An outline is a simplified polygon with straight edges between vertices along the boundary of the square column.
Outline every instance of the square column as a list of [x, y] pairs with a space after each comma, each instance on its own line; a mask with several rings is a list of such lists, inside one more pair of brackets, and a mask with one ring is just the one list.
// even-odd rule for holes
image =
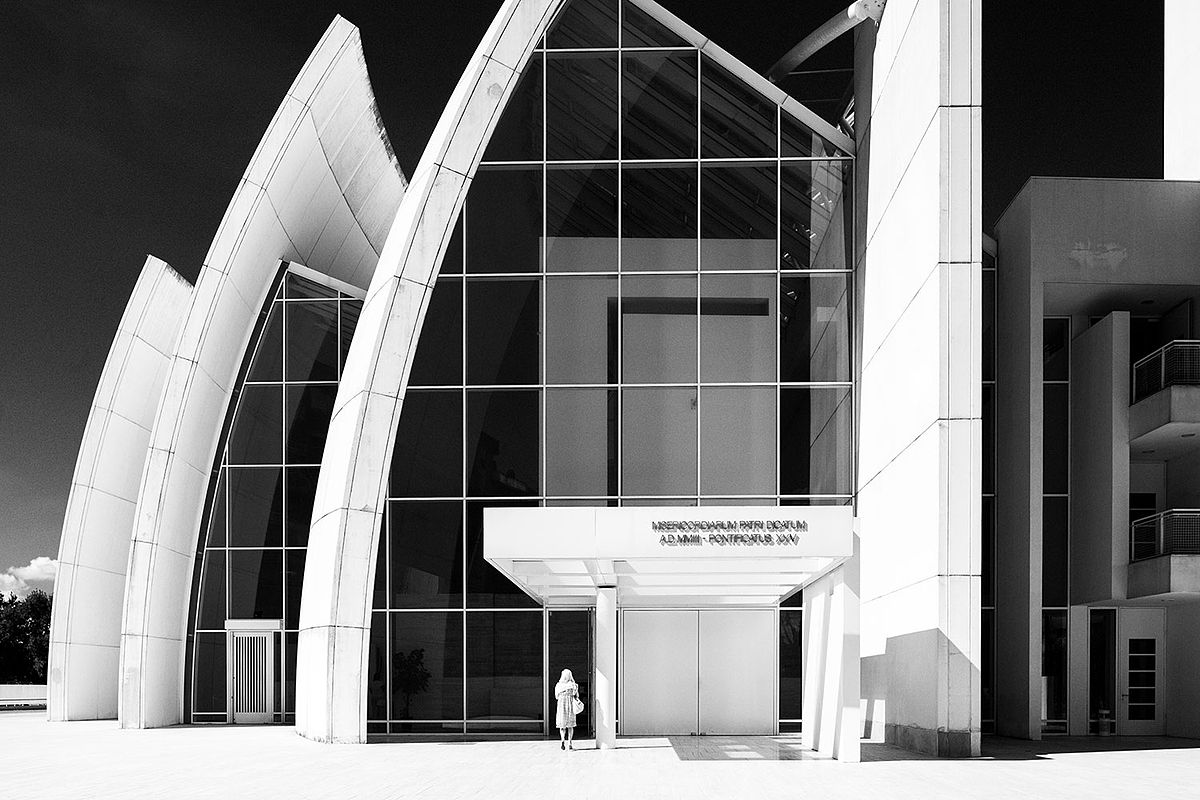
[[617, 658], [617, 587], [598, 587], [596, 607], [595, 670], [595, 709], [596, 741], [598, 749], [615, 748], [617, 699], [616, 694]]

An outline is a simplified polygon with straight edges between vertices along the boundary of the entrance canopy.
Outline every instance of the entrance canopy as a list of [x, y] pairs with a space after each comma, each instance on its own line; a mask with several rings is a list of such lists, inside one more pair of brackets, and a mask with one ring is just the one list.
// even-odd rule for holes
[[853, 553], [853, 516], [850, 507], [659, 507], [487, 508], [484, 512], [484, 553], [486, 560], [543, 605], [555, 607], [594, 606], [599, 588], [615, 588], [619, 607], [687, 607], [774, 604], [843, 563]]

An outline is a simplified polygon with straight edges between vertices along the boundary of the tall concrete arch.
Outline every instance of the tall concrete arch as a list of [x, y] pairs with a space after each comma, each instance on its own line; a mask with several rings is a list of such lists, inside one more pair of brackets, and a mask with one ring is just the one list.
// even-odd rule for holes
[[133, 527], [121, 630], [118, 718], [122, 727], [153, 727], [183, 722], [186, 636], [193, 571], [207, 488], [235, 383], [259, 315], [282, 260], [299, 263], [355, 286], [367, 286], [406, 184], [378, 116], [357, 28], [338, 16], [327, 29], [282, 101], [237, 187], [204, 262], [167, 375], [150, 438]]

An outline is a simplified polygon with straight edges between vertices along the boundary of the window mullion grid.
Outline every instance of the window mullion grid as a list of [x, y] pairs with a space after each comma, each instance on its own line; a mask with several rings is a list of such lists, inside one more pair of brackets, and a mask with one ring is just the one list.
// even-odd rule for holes
[[697, 49], [696, 92], [696, 151], [695, 180], [696, 280], [696, 324], [695, 391], [696, 397], [695, 442], [696, 446], [695, 471], [694, 475], [696, 504], [699, 508], [702, 490], [701, 481], [701, 416], [703, 412], [700, 394], [701, 334], [701, 317], [700, 313], [701, 289], [700, 277], [702, 266], [702, 188], [703, 172], [701, 168], [702, 148], [702, 71], [703, 57]]

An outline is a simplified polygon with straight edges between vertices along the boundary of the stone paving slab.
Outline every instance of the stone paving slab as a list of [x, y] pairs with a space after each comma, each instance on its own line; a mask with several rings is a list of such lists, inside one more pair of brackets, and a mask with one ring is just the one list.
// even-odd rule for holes
[[865, 744], [863, 764], [846, 764], [808, 757], [790, 737], [643, 738], [622, 741], [617, 750], [596, 751], [588, 740], [576, 752], [561, 752], [556, 741], [416, 742], [329, 746], [303, 740], [287, 727], [183, 727], [143, 731], [121, 731], [114, 722], [48, 723], [43, 712], [0, 712], [0, 785], [6, 798], [337, 798], [420, 798], [428, 800], [578, 798], [649, 800], [760, 798], [866, 799], [993, 798], [1200, 798], [1200, 741], [1179, 739], [1057, 740], [1041, 743], [986, 738], [985, 758], [963, 761], [929, 759], [883, 745]]

